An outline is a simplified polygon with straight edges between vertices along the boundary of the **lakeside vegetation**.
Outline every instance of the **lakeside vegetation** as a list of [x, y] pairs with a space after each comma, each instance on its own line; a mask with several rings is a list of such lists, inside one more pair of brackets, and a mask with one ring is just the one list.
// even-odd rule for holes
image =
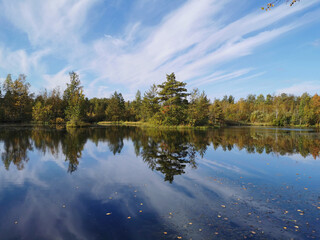
[[114, 124], [160, 126], [176, 126], [189, 127], [235, 125], [262, 125], [285, 126], [319, 126], [320, 120], [320, 96], [316, 94], [312, 96], [307, 93], [298, 96], [290, 95], [283, 93], [279, 95], [249, 95], [236, 101], [232, 95], [218, 99], [210, 100], [204, 92], [194, 89], [190, 92], [186, 89], [186, 83], [177, 80], [174, 73], [166, 76], [166, 80], [160, 85], [153, 84], [143, 95], [138, 90], [133, 101], [125, 101], [121, 93], [116, 92], [108, 98], [96, 98], [88, 99], [84, 94], [78, 73], [70, 72], [70, 82], [63, 93], [57, 88], [50, 91], [45, 90], [37, 95], [30, 92], [30, 85], [26, 80], [26, 76], [22, 74], [14, 81], [9, 73], [3, 84], [0, 93], [0, 123], [9, 123], [33, 122], [41, 124], [56, 124], [71, 127], [87, 126], [91, 123]]

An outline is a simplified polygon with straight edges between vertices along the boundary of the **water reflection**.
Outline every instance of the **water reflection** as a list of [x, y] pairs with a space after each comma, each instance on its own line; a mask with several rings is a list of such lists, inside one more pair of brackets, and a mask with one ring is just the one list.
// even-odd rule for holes
[[238, 128], [202, 131], [186, 130], [179, 131], [120, 127], [61, 130], [46, 128], [8, 128], [0, 130], [1, 155], [4, 167], [0, 166], [0, 239], [175, 239], [179, 236], [183, 239], [298, 239], [319, 238], [319, 216], [320, 211], [319, 174], [320, 162], [312, 159], [319, 159], [319, 134], [315, 132], [254, 128]]
[[5, 168], [8, 170], [11, 164], [15, 165], [18, 170], [23, 170], [25, 165], [29, 160], [28, 153], [35, 148], [44, 154], [49, 153], [57, 157], [62, 152], [68, 165], [68, 172], [71, 173], [77, 170], [84, 147], [88, 140], [92, 141], [97, 145], [101, 142], [106, 142], [110, 151], [115, 155], [120, 154], [123, 148], [125, 140], [131, 140], [134, 146], [135, 154], [141, 157], [150, 169], [161, 172], [164, 176], [165, 181], [173, 182], [174, 176], [184, 174], [187, 165], [196, 168], [196, 155], [203, 157], [210, 145], [215, 149], [220, 147], [225, 151], [230, 151], [235, 148], [240, 150], [244, 150], [248, 153], [286, 155], [299, 154], [303, 157], [307, 157], [311, 155], [315, 159], [319, 158], [320, 152], [320, 139], [318, 133], [314, 132], [298, 131], [292, 131], [277, 129], [251, 128], [230, 128], [215, 130], [199, 131], [193, 130], [163, 130], [147, 128], [125, 127], [116, 127], [60, 130], [39, 127], [37, 128], [19, 128], [19, 132], [12, 128], [0, 130], [0, 140], [3, 144], [2, 155], [1, 155]]

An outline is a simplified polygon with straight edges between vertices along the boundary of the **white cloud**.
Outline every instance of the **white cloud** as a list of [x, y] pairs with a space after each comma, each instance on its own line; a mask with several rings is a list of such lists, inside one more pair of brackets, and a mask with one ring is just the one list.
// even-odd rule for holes
[[30, 54], [28, 54], [25, 50], [21, 49], [13, 51], [11, 51], [8, 49], [0, 47], [0, 67], [8, 73], [19, 74], [19, 73], [23, 73], [28, 75], [32, 70], [38, 70], [43, 68], [43, 65], [41, 63], [41, 59], [49, 53], [49, 50], [42, 50], [36, 51]]
[[[200, 1], [190, 0], [182, 7], [163, 19], [161, 24], [153, 28], [145, 40], [136, 44], [126, 39], [126, 33], [123, 38], [110, 37], [96, 40], [93, 45], [94, 53], [91, 57], [89, 68], [100, 76], [99, 81], [103, 80], [112, 83], [124, 84], [134, 90], [142, 85], [149, 85], [155, 82], [163, 81], [166, 73], [175, 72], [179, 79], [188, 82], [194, 78], [204, 83], [214, 82], [215, 72], [219, 72], [222, 65], [241, 57], [251, 54], [260, 46], [269, 42], [289, 31], [305, 23], [304, 21], [284, 23], [279, 26], [279, 22], [313, 5], [317, 1], [309, 1], [294, 8], [287, 9], [285, 5], [279, 7], [267, 14], [257, 11], [230, 23], [224, 23], [220, 21], [220, 13], [226, 10], [227, 1]], [[275, 27], [270, 28], [274, 23]]]
[[276, 94], [286, 93], [289, 94], [300, 95], [306, 92], [307, 92], [310, 94], [320, 93], [320, 85], [319, 81], [312, 81], [310, 82], [305, 82], [297, 84], [291, 86], [286, 88], [278, 89], [276, 92]]
[[311, 44], [312, 45], [315, 47], [319, 47], [320, 45], [320, 39], [318, 39], [314, 40]]
[[78, 35], [85, 32], [84, 24], [89, 10], [98, 0], [56, 0], [52, 1], [32, 0], [26, 1], [12, 0], [10, 1], [2, 1], [1, 7], [5, 15], [14, 25], [16, 27], [27, 34], [31, 44], [39, 46], [38, 45], [46, 44], [49, 42], [52, 44], [59, 44], [71, 41], [77, 41]]
[[[122, 34], [115, 36], [104, 34], [91, 42], [85, 42], [84, 38], [90, 25], [89, 12], [102, 0], [67, 0], [45, 1], [35, 0], [23, 1], [14, 0], [10, 1], [2, 1], [0, 5], [7, 19], [18, 29], [27, 34], [29, 40], [34, 49], [49, 49], [28, 54], [26, 50], [4, 51], [0, 49], [0, 60], [9, 59], [8, 63], [1, 66], [6, 69], [14, 69], [17, 65], [20, 72], [28, 73], [32, 70], [39, 75], [43, 75], [45, 87], [50, 88], [59, 85], [63, 87], [67, 80], [67, 71], [77, 69], [82, 72], [82, 76], [92, 76], [96, 79], [82, 78], [87, 94], [91, 97], [97, 94], [102, 97], [108, 95], [112, 92], [110, 85], [121, 85], [128, 89], [130, 95], [143, 85], [147, 86], [164, 80], [166, 73], [175, 72], [179, 80], [198, 85], [208, 84], [216, 82], [227, 81], [247, 74], [251, 66], [229, 72], [223, 66], [238, 58], [252, 54], [262, 45], [268, 43], [282, 35], [306, 23], [310, 18], [304, 18], [298, 21], [292, 21], [291, 17], [316, 4], [317, 0], [305, 1], [294, 7], [290, 8], [284, 4], [267, 13], [257, 10], [235, 19], [233, 9], [228, 8], [230, 1], [208, 0], [190, 0], [176, 10], [163, 17], [162, 21], [157, 25], [150, 27], [139, 22], [129, 23]], [[63, 67], [58, 73], [51, 75], [47, 74], [45, 66], [41, 63], [43, 56], [49, 54], [65, 62], [67, 67]]]
[[45, 83], [45, 87], [48, 89], [53, 89], [59, 86], [62, 91], [66, 88], [66, 83], [68, 83], [70, 78], [69, 75], [69, 71], [71, 71], [71, 67], [69, 66], [68, 66], [57, 73], [52, 75], [46, 74], [43, 75], [43, 76]]

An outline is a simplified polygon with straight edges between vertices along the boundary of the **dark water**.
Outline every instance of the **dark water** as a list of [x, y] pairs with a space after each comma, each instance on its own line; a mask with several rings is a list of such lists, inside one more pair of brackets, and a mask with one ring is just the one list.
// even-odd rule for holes
[[320, 239], [320, 134], [311, 130], [305, 130], [250, 128], [233, 128], [203, 131], [180, 131], [116, 127], [64, 130], [41, 128], [6, 127], [0, 129], [1, 162], [0, 167], [0, 239], [246, 239]]

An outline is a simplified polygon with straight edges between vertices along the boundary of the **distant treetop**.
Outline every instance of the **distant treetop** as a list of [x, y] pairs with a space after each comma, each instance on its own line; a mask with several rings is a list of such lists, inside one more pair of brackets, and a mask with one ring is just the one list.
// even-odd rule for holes
[[[266, 7], [261, 7], [262, 10], [266, 10], [267, 11], [271, 9], [271, 8], [276, 6], [278, 4], [284, 1], [285, 0], [274, 0], [274, 1], [267, 3]], [[287, 3], [290, 3], [290, 6], [293, 6], [297, 1], [301, 1], [299, 0], [286, 0]]]

